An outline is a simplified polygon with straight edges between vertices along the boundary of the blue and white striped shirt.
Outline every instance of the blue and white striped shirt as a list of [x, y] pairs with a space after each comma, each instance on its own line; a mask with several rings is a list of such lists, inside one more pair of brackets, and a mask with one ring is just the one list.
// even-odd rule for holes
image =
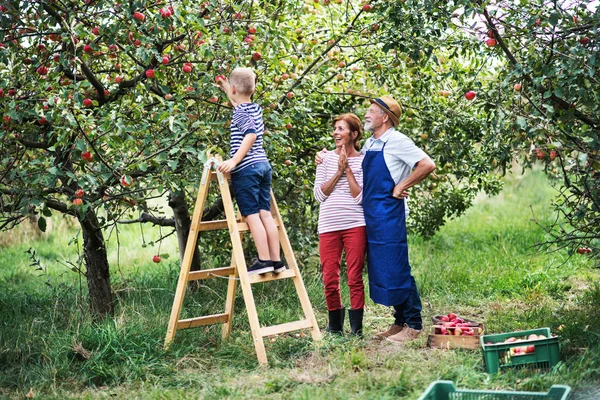
[[231, 158], [237, 152], [244, 138], [248, 134], [256, 134], [256, 140], [246, 155], [242, 160], [231, 172], [236, 172], [250, 165], [260, 162], [268, 162], [265, 151], [262, 146], [264, 130], [264, 124], [262, 116], [262, 109], [258, 104], [252, 103], [244, 103], [235, 107], [234, 110], [231, 125], [230, 152]]

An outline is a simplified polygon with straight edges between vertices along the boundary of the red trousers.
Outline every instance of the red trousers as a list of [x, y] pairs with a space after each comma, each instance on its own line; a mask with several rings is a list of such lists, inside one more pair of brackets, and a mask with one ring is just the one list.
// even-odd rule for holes
[[348, 285], [350, 290], [350, 303], [352, 309], [364, 309], [364, 286], [362, 275], [364, 266], [366, 246], [366, 228], [363, 226], [340, 231], [330, 232], [319, 235], [319, 244], [320, 260], [322, 271], [326, 302], [329, 311], [339, 310], [343, 307], [342, 304], [340, 288], [340, 274], [342, 253], [345, 249], [346, 258], [347, 274]]

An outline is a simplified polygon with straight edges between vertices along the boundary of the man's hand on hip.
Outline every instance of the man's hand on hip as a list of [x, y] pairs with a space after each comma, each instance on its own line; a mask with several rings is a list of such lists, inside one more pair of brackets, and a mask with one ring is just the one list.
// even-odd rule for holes
[[393, 197], [398, 199], [402, 199], [410, 197], [409, 196], [409, 194], [402, 184], [401, 183], [397, 185], [396, 185], [393, 190]]

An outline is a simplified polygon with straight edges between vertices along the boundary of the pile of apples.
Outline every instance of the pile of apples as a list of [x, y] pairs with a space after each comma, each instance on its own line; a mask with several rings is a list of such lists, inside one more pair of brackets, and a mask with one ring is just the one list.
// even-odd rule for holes
[[[486, 345], [491, 345], [506, 344], [517, 343], [534, 340], [541, 339], [546, 339], [546, 336], [542, 335], [530, 334], [526, 339], [522, 338], [510, 337], [504, 341], [496, 343], [486, 342]], [[529, 345], [516, 347], [511, 347], [509, 351], [511, 356], [530, 354], [535, 352], [535, 346], [531, 344], [527, 344]]]
[[443, 335], [466, 336], [472, 336], [481, 334], [483, 330], [478, 323], [467, 321], [459, 317], [454, 313], [450, 313], [436, 318], [442, 323], [435, 327], [435, 333]]

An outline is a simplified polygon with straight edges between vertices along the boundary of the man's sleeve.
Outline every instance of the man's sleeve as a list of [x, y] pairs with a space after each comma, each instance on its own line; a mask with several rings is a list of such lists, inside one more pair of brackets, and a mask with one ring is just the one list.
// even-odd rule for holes
[[416, 164], [423, 159], [428, 156], [423, 150], [416, 146], [414, 142], [409, 138], [405, 136], [398, 140], [394, 140], [393, 150], [391, 154], [405, 163], [412, 169], [414, 169]]

